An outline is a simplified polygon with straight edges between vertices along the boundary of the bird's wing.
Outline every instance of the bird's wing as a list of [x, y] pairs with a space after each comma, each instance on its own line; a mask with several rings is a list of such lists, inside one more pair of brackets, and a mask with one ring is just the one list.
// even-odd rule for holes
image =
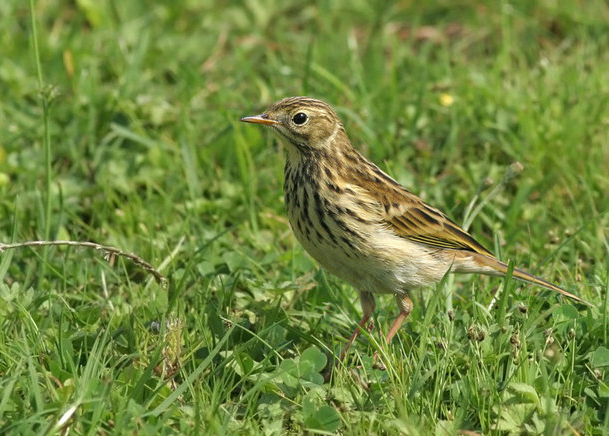
[[464, 250], [471, 251], [493, 257], [493, 255], [470, 235], [438, 210], [429, 206], [409, 192], [412, 197], [405, 197], [399, 202], [397, 207], [386, 208], [385, 220], [398, 236], [427, 245], [439, 248]]
[[494, 258], [494, 255], [440, 211], [428, 205], [417, 196], [409, 191], [371, 162], [366, 161], [366, 165], [356, 178], [351, 179], [352, 184], [357, 186], [355, 190], [361, 199], [366, 199], [368, 203], [376, 203], [378, 211], [382, 214], [384, 223], [399, 236], [432, 247], [470, 251]]

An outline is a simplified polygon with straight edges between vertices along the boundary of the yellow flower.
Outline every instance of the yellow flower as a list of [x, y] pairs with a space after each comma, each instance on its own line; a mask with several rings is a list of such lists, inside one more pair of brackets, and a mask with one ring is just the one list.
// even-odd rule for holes
[[451, 106], [454, 102], [454, 97], [451, 95], [447, 93], [441, 93], [439, 97], [441, 105], [447, 107]]

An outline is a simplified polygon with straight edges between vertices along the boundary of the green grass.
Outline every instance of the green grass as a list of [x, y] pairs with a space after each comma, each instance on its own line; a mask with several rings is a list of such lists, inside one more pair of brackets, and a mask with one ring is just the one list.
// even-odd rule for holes
[[[0, 243], [45, 239], [91, 241], [133, 252], [159, 268], [169, 281], [165, 289], [131, 261], [118, 257], [111, 266], [100, 251], [71, 247], [21, 248], [0, 253], [0, 434], [367, 434], [452, 435], [464, 429], [481, 434], [609, 434], [608, 284], [609, 280], [609, 7], [601, 1], [409, 2], [321, 1], [316, 4], [262, 0], [253, 2], [35, 1], [32, 10], [24, 1], [4, 0], [0, 12]], [[282, 199], [284, 147], [267, 131], [237, 122], [285, 96], [306, 94], [326, 100], [337, 109], [357, 147], [405, 185], [461, 223], [482, 202], [469, 230], [502, 258], [560, 284], [595, 304], [593, 308], [580, 307], [537, 288], [499, 279], [461, 276], [415, 294], [415, 309], [393, 343], [386, 347], [380, 339], [398, 312], [392, 297], [378, 297], [377, 329], [357, 341], [345, 363], [326, 384], [320, 374], [330, 354], [339, 352], [362, 314], [355, 290], [319, 269], [290, 234]], [[372, 369], [374, 350], [380, 351], [388, 370]], [[502, 179], [514, 161], [524, 165], [517, 177]], [[442, 105], [443, 93], [454, 97], [453, 105]]]

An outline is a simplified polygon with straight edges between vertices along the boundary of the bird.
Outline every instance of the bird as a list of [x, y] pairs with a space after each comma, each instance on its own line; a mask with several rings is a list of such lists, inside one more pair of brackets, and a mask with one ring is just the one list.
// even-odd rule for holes
[[[350, 347], [364, 328], [371, 328], [375, 305], [375, 294], [394, 294], [400, 312], [384, 338], [388, 345], [414, 307], [411, 291], [437, 283], [448, 273], [474, 273], [493, 276], [506, 276], [509, 267], [438, 209], [429, 205], [382, 170], [353, 147], [341, 120], [329, 104], [314, 98], [300, 96], [285, 98], [269, 106], [262, 114], [243, 117], [240, 121], [269, 127], [287, 144], [284, 174], [284, 198], [290, 225], [296, 238], [308, 253], [327, 271], [349, 283], [358, 291], [363, 314], [361, 319], [342, 351], [340, 359], [344, 360]], [[580, 303], [591, 305], [580, 297], [552, 283], [515, 267], [512, 272], [513, 277], [559, 293]]]

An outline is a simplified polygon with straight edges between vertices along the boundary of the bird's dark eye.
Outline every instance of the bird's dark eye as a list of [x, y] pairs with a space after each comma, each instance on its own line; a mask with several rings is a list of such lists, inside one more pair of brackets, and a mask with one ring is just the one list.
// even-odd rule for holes
[[296, 125], [300, 125], [304, 124], [307, 120], [308, 118], [306, 114], [302, 112], [299, 112], [293, 116], [292, 120]]

